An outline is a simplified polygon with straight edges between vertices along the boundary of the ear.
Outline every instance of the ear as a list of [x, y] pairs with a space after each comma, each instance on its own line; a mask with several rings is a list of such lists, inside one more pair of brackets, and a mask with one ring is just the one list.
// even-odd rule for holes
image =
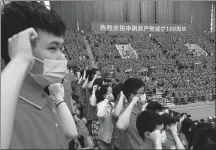
[[147, 131], [144, 133], [144, 137], [147, 138], [149, 138], [151, 136], [151, 132]]
[[166, 129], [170, 129], [172, 127], [170, 125], [166, 125], [165, 128]]

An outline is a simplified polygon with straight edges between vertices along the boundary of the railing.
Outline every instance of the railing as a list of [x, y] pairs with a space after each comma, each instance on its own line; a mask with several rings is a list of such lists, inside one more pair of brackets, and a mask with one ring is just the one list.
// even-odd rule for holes
[[[180, 98], [178, 99], [174, 97], [167, 98], [169, 97], [163, 98], [154, 99], [156, 101], [157, 101], [163, 105], [166, 106], [170, 104], [179, 105], [185, 105], [194, 103], [203, 102], [208, 102], [215, 101], [216, 99], [216, 95], [208, 95], [204, 96], [198, 96], [194, 97]], [[151, 101], [152, 100], [154, 100], [150, 98], [151, 99], [147, 99]]]

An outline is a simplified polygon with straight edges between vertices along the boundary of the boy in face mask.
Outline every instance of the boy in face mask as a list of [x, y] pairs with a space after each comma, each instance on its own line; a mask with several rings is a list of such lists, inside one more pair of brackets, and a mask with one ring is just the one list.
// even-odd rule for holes
[[[7, 64], [10, 60], [8, 53], [8, 47], [14, 49], [23, 44], [22, 48], [26, 49], [26, 45], [18, 41], [24, 42], [19, 35], [20, 32], [29, 28], [33, 28], [38, 34], [38, 38], [31, 42], [31, 49], [35, 59], [32, 68], [25, 78], [23, 85], [20, 91], [18, 102], [16, 109], [11, 141], [9, 148], [14, 149], [65, 149], [69, 148], [66, 139], [66, 135], [69, 140], [73, 139], [77, 134], [74, 122], [72, 117], [72, 123], [71, 125], [74, 132], [69, 131], [65, 126], [67, 124], [64, 116], [68, 116], [73, 117], [69, 114], [65, 115], [65, 110], [69, 109], [62, 98], [62, 90], [59, 86], [54, 88], [54, 98], [59, 100], [54, 103], [54, 99], [51, 106], [48, 99], [42, 97], [42, 92], [45, 87], [55, 83], [61, 83], [67, 69], [67, 62], [61, 50], [64, 41], [62, 36], [63, 36], [65, 29], [65, 25], [62, 20], [53, 10], [49, 10], [43, 5], [37, 2], [12, 2], [4, 6], [2, 14], [2, 43], [1, 48], [3, 52], [2, 56]], [[56, 106], [59, 112], [58, 115], [55, 110]], [[8, 46], [8, 39], [10, 38], [9, 42]], [[16, 21], [16, 24], [12, 23]], [[18, 45], [14, 45], [15, 42]]]

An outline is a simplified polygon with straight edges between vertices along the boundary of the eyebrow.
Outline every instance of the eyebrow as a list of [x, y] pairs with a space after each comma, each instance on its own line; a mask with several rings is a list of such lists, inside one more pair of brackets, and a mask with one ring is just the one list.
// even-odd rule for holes
[[54, 41], [52, 42], [48, 45], [54, 44], [58, 45], [63, 44], [65, 43], [61, 43], [57, 41]]

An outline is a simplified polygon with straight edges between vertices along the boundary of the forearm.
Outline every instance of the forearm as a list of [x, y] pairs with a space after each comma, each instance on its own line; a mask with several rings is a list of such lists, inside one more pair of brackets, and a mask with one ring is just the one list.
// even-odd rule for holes
[[117, 128], [124, 131], [127, 130], [128, 127], [130, 123], [130, 119], [131, 115], [134, 105], [133, 101], [131, 104], [130, 102], [130, 104], [124, 112], [120, 115], [118, 120], [116, 124]]
[[89, 100], [90, 100], [90, 105], [94, 107], [96, 106], [96, 103], [97, 99], [95, 93], [96, 92], [93, 92]]
[[93, 78], [93, 80], [89, 83], [88, 87], [90, 90], [93, 86], [93, 84], [96, 79], [97, 78]]
[[123, 97], [120, 97], [119, 101], [114, 109], [113, 116], [115, 117], [119, 117], [120, 114], [123, 110]]
[[82, 88], [86, 89], [88, 84], [88, 78], [87, 78], [82, 86]]
[[185, 149], [184, 145], [182, 143], [177, 134], [172, 134], [175, 142], [176, 144], [177, 149]]
[[[64, 102], [62, 102], [62, 103], [57, 106], [60, 119], [63, 129], [65, 133], [65, 136], [71, 139], [75, 138], [78, 135], [75, 122], [73, 117], [70, 112], [66, 103]], [[63, 101], [63, 99], [61, 100]]]
[[83, 79], [81, 76], [78, 82], [79, 85], [82, 83]]
[[160, 141], [156, 142], [154, 142], [155, 149], [162, 149], [162, 145]]
[[26, 61], [20, 58], [14, 58], [14, 59], [10, 61], [8, 65], [6, 66], [1, 75], [1, 82], [2, 80], [1, 87], [1, 130], [2, 132], [1, 137], [2, 149], [8, 149], [9, 147], [10, 142], [12, 133], [13, 124], [15, 113], [18, 96], [22, 85], [30, 64], [30, 61]]

